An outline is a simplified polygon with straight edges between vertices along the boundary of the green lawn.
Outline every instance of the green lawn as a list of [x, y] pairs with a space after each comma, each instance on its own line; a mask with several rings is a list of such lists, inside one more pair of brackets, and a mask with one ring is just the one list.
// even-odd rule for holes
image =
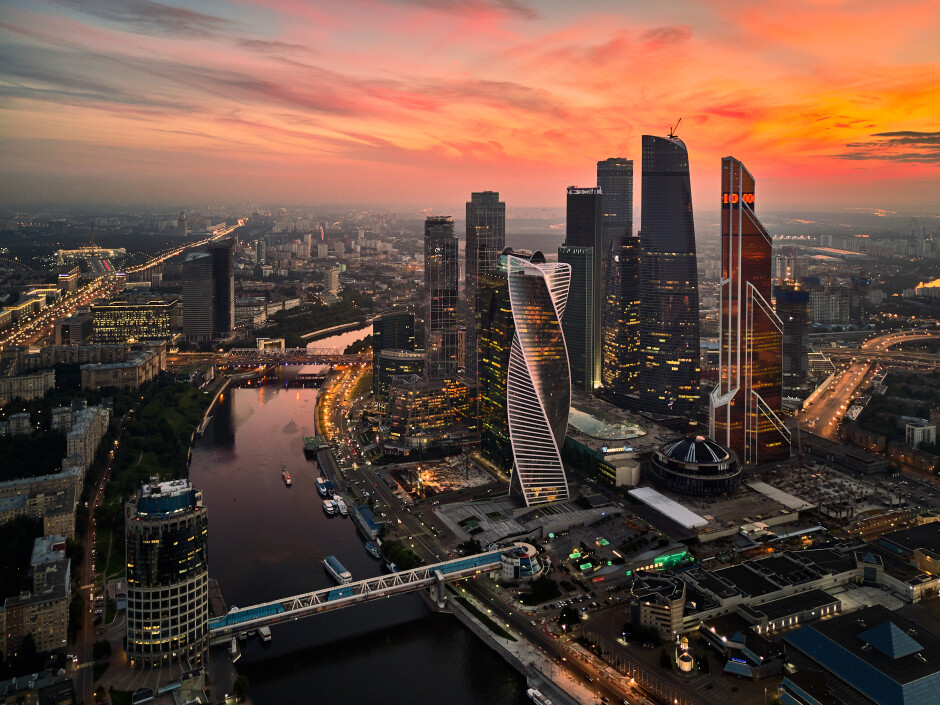
[[461, 595], [456, 592], [456, 590], [452, 590], [454, 598], [488, 629], [498, 636], [511, 641], [516, 641], [516, 639], [498, 623], [487, 614], [483, 612]]

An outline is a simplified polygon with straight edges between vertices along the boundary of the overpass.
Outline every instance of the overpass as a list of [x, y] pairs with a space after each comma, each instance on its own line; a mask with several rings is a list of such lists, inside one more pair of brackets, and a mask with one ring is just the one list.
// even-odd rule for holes
[[209, 620], [210, 644], [226, 643], [238, 632], [295, 620], [373, 600], [389, 597], [431, 587], [433, 594], [440, 602], [444, 583], [465, 578], [498, 568], [501, 556], [508, 548], [497, 550], [358, 581], [242, 608], [233, 607], [224, 615]]

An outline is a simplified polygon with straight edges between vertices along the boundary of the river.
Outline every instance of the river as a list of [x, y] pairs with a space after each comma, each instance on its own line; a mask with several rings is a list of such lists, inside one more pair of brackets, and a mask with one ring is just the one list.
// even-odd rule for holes
[[[350, 518], [327, 518], [315, 488], [318, 467], [303, 456], [302, 436], [312, 435], [317, 390], [287, 386], [299, 367], [279, 368], [277, 383], [228, 390], [218, 404], [207, 431], [194, 447], [189, 477], [202, 490], [209, 515], [210, 575], [218, 580], [227, 605], [245, 606], [332, 585], [321, 563], [326, 554], [335, 554], [356, 579], [380, 574], [380, 563], [367, 554]], [[274, 627], [272, 644], [264, 649], [256, 638], [246, 642], [238, 668], [250, 681], [250, 693], [255, 705], [359, 703], [426, 705], [453, 704], [521, 705], [527, 702], [524, 678], [449, 615], [432, 614], [417, 595], [407, 595], [332, 612]], [[281, 479], [281, 465], [289, 467], [294, 485], [286, 488]]]

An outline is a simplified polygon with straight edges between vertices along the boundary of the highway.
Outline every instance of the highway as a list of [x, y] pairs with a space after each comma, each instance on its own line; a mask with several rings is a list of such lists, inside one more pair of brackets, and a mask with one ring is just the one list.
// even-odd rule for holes
[[800, 422], [802, 427], [818, 435], [831, 439], [837, 439], [839, 426], [852, 401], [873, 373], [874, 359], [865, 355], [866, 350], [876, 354], [887, 352], [891, 347], [905, 342], [940, 337], [940, 333], [923, 331], [901, 331], [872, 338], [862, 343], [856, 356], [846, 369], [837, 373], [831, 383], [808, 408], [800, 414]]

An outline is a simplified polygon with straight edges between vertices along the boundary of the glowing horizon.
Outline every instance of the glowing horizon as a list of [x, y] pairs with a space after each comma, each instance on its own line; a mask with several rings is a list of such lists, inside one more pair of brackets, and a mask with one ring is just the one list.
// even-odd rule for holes
[[175, 4], [144, 0], [6, 0], [0, 19], [0, 154], [0, 202], [138, 202], [463, 203], [472, 191], [497, 190], [510, 207], [562, 206], [567, 185], [594, 185], [596, 161], [614, 156], [633, 159], [639, 174], [641, 134], [663, 134], [681, 117], [678, 133], [689, 148], [695, 208], [717, 209], [721, 157], [732, 155], [747, 163], [760, 184], [759, 208], [940, 208], [940, 1], [928, 0], [887, 3], [870, 0], [769, 1], [750, 5], [693, 0], [645, 4], [608, 0], [582, 4], [515, 0], [196, 0]]

